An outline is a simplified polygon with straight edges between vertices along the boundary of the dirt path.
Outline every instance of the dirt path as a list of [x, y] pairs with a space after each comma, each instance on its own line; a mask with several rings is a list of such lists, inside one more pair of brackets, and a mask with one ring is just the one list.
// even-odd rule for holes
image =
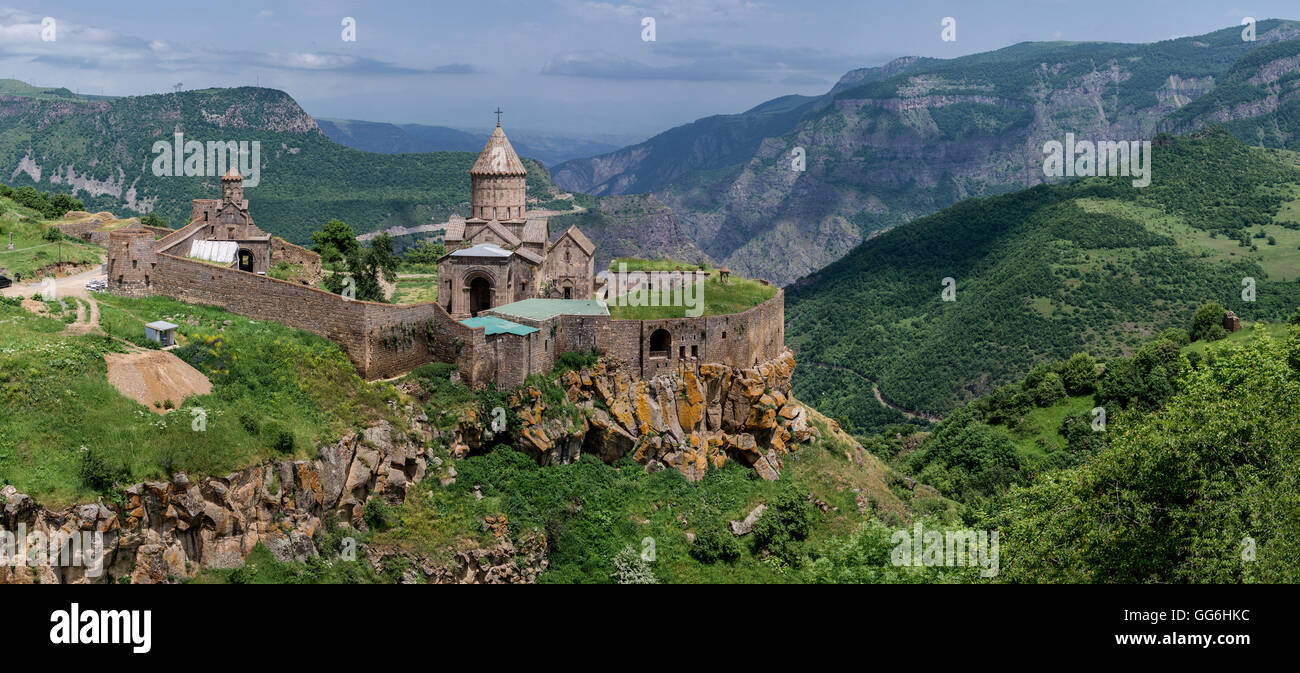
[[[59, 298], [75, 297], [89, 304], [89, 312], [87, 316], [82, 307], [78, 306], [77, 321], [68, 328], [72, 332], [82, 334], [99, 331], [99, 307], [85, 287], [85, 283], [92, 279], [105, 277], [99, 265], [88, 270], [69, 276], [54, 279], [54, 295]], [[0, 290], [0, 294], [9, 297], [21, 296], [30, 297], [42, 291], [41, 279], [35, 282], [29, 282]]]
[[904, 408], [887, 399], [880, 391], [878, 386], [874, 381], [862, 374], [850, 368], [841, 365], [812, 361], [806, 361], [801, 363], [830, 369], [848, 372], [865, 381], [870, 385], [875, 399], [883, 406], [899, 412], [911, 419], [923, 419], [932, 423], [937, 423], [943, 420], [941, 416], [912, 411]]

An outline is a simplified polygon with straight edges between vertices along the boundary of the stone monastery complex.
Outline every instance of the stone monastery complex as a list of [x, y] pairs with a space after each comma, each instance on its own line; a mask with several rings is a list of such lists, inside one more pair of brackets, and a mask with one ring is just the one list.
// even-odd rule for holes
[[301, 265], [309, 275], [319, 276], [322, 262], [317, 254], [266, 233], [256, 226], [244, 195], [242, 178], [234, 167], [223, 176], [221, 199], [194, 199], [189, 224], [156, 239], [154, 229], [131, 227], [108, 232], [108, 291], [129, 296], [165, 295], [191, 303], [215, 305], [251, 318], [277, 321], [339, 342], [361, 375], [369, 379], [390, 378], [431, 362], [454, 363], [469, 385], [518, 386], [528, 375], [551, 372], [559, 353], [596, 349], [641, 379], [715, 363], [743, 369], [784, 355], [783, 292], [744, 313], [654, 320], [616, 320], [595, 296], [594, 245], [575, 225], [552, 239], [547, 218], [530, 216], [525, 205], [525, 168], [498, 124], [471, 170], [471, 217], [453, 219], [444, 236], [449, 252], [438, 261], [438, 301], [403, 305], [352, 300], [302, 283], [270, 278], [265, 272], [281, 261]]

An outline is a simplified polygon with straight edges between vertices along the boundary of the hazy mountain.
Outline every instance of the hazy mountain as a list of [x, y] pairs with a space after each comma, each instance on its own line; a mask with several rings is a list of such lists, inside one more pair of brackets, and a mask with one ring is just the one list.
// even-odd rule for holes
[[[480, 151], [492, 129], [464, 129], [418, 124], [404, 124], [319, 118], [317, 122], [324, 133], [334, 141], [352, 148], [370, 152], [387, 153], [421, 153], [439, 151]], [[628, 141], [628, 136], [608, 135], [585, 135], [531, 131], [524, 129], [510, 129], [511, 144], [521, 155], [535, 158], [550, 165], [576, 158], [605, 153], [621, 146]]]
[[[682, 227], [711, 258], [738, 270], [785, 284], [827, 265], [876, 232], [902, 224], [966, 198], [1006, 192], [1042, 182], [1043, 143], [1073, 134], [1081, 139], [1139, 140], [1153, 137], [1161, 120], [1210, 92], [1242, 56], [1300, 35], [1300, 24], [1273, 20], [1258, 23], [1258, 40], [1243, 43], [1239, 28], [1148, 44], [1088, 43], [1027, 43], [955, 59], [903, 58], [882, 68], [851, 71], [825, 96], [810, 100], [778, 99], [741, 115], [707, 118], [610, 155], [561, 164], [554, 169], [558, 186], [607, 193], [648, 190], [675, 212]], [[802, 149], [806, 170], [796, 170], [793, 162]], [[1281, 62], [1273, 68], [1292, 71], [1295, 63]], [[1193, 129], [1205, 120], [1191, 118], [1185, 126]]]

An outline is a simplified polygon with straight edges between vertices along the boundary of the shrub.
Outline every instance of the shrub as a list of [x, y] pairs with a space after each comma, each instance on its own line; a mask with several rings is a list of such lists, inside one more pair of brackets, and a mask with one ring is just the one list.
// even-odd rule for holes
[[1033, 392], [1036, 405], [1042, 407], [1050, 406], [1066, 396], [1066, 389], [1062, 381], [1062, 377], [1054, 372], [1048, 372], [1035, 388]]
[[633, 546], [627, 545], [611, 560], [616, 570], [611, 576], [620, 584], [657, 584], [658, 580], [648, 562], [644, 560]]
[[720, 525], [709, 525], [700, 530], [691, 544], [689, 550], [691, 556], [702, 563], [711, 564], [720, 560], [729, 562], [737, 559], [740, 554], [739, 545], [734, 536]]
[[448, 381], [452, 373], [458, 370], [454, 364], [441, 362], [436, 362], [419, 367], [412, 371], [412, 375], [427, 380], [433, 380]]
[[257, 435], [260, 431], [260, 426], [257, 419], [250, 414], [244, 413], [239, 415], [239, 424], [251, 435]]
[[87, 449], [82, 453], [78, 473], [83, 484], [88, 488], [97, 492], [103, 492], [109, 490], [122, 476], [122, 471], [111, 467], [97, 449]]
[[364, 506], [363, 517], [367, 525], [374, 531], [383, 531], [393, 527], [397, 522], [397, 510], [379, 497], [372, 497]]
[[1093, 391], [1097, 379], [1096, 362], [1087, 352], [1080, 352], [1071, 357], [1064, 366], [1060, 374], [1060, 379], [1066, 391], [1071, 395], [1082, 395]]
[[792, 566], [798, 565], [803, 554], [802, 542], [807, 536], [815, 516], [815, 511], [806, 495], [792, 487], [787, 487], [781, 494], [777, 496], [756, 523], [752, 533], [757, 548], [762, 549]]
[[1197, 310], [1194, 315], [1190, 332], [1191, 340], [1204, 340], [1211, 341], [1223, 338], [1226, 333], [1221, 326], [1225, 310], [1220, 304], [1210, 303], [1204, 305]]
[[288, 454], [293, 452], [297, 446], [296, 437], [292, 431], [277, 424], [268, 424], [266, 427], [266, 435], [270, 440], [271, 447], [276, 451], [283, 454]]
[[594, 346], [589, 352], [573, 351], [562, 353], [556, 359], [554, 371], [558, 373], [567, 370], [579, 370], [596, 365], [599, 355], [598, 351]]

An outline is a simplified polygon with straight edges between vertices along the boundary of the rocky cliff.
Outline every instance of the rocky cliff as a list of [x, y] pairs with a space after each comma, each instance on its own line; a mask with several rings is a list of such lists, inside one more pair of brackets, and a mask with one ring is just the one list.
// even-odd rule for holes
[[[1084, 43], [1028, 43], [955, 59], [903, 58], [884, 67], [851, 71], [827, 94], [799, 107], [760, 139], [731, 137], [727, 131], [700, 124], [683, 127], [619, 152], [556, 166], [555, 180], [564, 187], [604, 194], [648, 191], [674, 212], [682, 230], [716, 263], [784, 286], [838, 259], [867, 238], [967, 198], [1001, 193], [1044, 182], [1042, 145], [1071, 133], [1081, 139], [1141, 140], [1153, 138], [1165, 118], [1186, 108], [1195, 113], [1175, 116], [1166, 128], [1183, 133], [1209, 123], [1266, 118], [1280, 123], [1248, 124], [1232, 131], [1248, 142], [1288, 145], [1300, 130], [1291, 128], [1288, 104], [1300, 105], [1293, 92], [1299, 59], [1285, 45], [1300, 35], [1300, 23], [1263, 20], [1254, 42], [1243, 42], [1239, 28], [1148, 44]], [[1239, 87], [1231, 77], [1238, 60], [1250, 65]], [[699, 148], [724, 145], [706, 154], [728, 160], [705, 162]], [[670, 155], [683, 170], [672, 172], [661, 166]], [[632, 226], [639, 222], [635, 213], [623, 213]], [[793, 161], [802, 152], [802, 169]]]
[[[0, 491], [0, 529], [42, 533], [104, 532], [105, 555], [102, 573], [89, 577], [83, 567], [0, 565], [0, 583], [175, 583], [193, 576], [202, 568], [237, 568], [259, 543], [281, 561], [302, 560], [319, 554], [315, 539], [330, 524], [366, 530], [365, 505], [372, 498], [401, 504], [411, 487], [433, 477], [445, 487], [456, 479], [455, 460], [506, 443], [546, 464], [577, 460], [585, 450], [609, 462], [629, 454], [649, 470], [676, 468], [689, 480], [699, 480], [710, 466], [719, 467], [729, 458], [753, 467], [764, 479], [778, 479], [782, 457], [797, 443], [815, 438], [806, 410], [788, 396], [794, 360], [788, 352], [773, 361], [738, 370], [713, 363], [646, 381], [634, 379], [608, 363], [561, 375], [567, 405], [548, 403], [537, 388], [519, 388], [508, 397], [511, 412], [520, 420], [517, 427], [495, 433], [475, 409], [463, 413], [451, 428], [436, 429], [414, 400], [401, 412], [407, 426], [376, 425], [319, 448], [315, 460], [276, 461], [213, 478], [176, 474], [170, 480], [133, 484], [111, 498], [58, 510], [47, 509], [9, 485]], [[546, 539], [535, 534], [514, 542], [505, 534], [507, 522], [489, 517], [479, 523], [492, 534], [493, 544], [453, 551], [446, 558], [432, 559], [401, 549], [364, 547], [358, 551], [379, 571], [400, 559], [406, 582], [532, 582], [546, 567]], [[418, 397], [418, 384], [407, 381], [402, 388]], [[563, 407], [580, 413], [556, 413]]]

